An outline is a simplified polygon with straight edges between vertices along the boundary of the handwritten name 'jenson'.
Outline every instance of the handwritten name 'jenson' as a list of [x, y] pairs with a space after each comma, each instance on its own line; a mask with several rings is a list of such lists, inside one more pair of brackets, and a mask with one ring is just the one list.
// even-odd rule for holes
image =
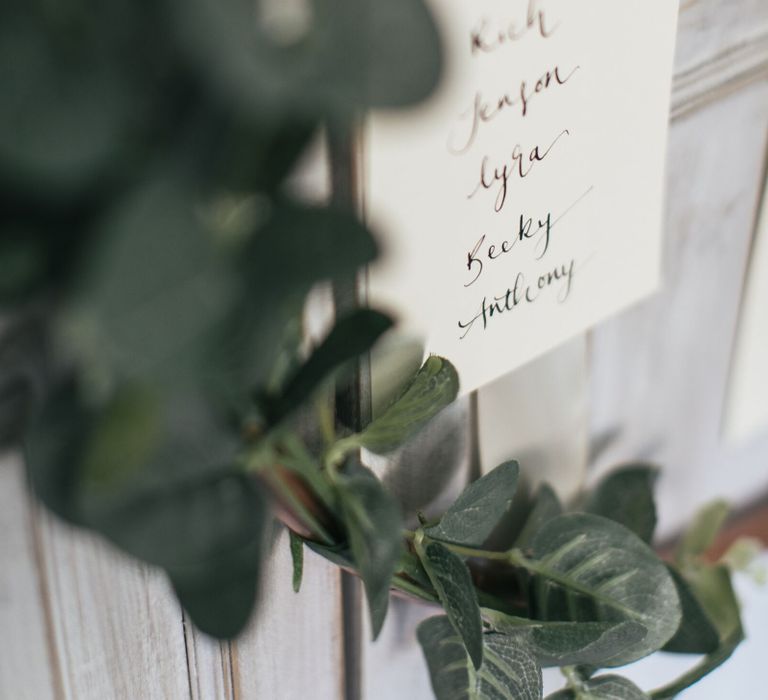
[[455, 155], [460, 155], [467, 152], [474, 143], [481, 126], [493, 120], [502, 113], [508, 111], [514, 107], [519, 107], [520, 115], [524, 118], [528, 115], [530, 104], [535, 96], [552, 87], [564, 86], [580, 68], [578, 65], [566, 74], [558, 65], [547, 71], [531, 85], [526, 79], [522, 81], [518, 92], [504, 94], [495, 100], [489, 101], [485, 99], [480, 91], [476, 92], [473, 103], [468, 109], [461, 113], [459, 120], [469, 124], [468, 129], [464, 128], [465, 134], [463, 138], [458, 137], [455, 130], [451, 132], [448, 141], [448, 150]]

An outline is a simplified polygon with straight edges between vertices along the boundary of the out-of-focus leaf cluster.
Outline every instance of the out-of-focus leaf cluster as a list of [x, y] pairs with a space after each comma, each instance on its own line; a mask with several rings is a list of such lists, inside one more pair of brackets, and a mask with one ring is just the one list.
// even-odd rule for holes
[[208, 633], [228, 638], [243, 628], [254, 602], [268, 509], [260, 486], [244, 471], [242, 454], [264, 435], [283, 426], [354, 356], [367, 350], [392, 323], [385, 316], [367, 310], [340, 320], [315, 355], [306, 360], [300, 353], [300, 313], [307, 293], [316, 283], [350, 276], [377, 255], [371, 233], [349, 213], [292, 200], [284, 182], [322, 125], [343, 123], [367, 107], [402, 107], [427, 97], [439, 79], [440, 55], [437, 32], [422, 0], [354, 1], [191, 0], [6, 1], [0, 9], [0, 261], [0, 440], [5, 448], [25, 443], [31, 483], [44, 503], [67, 521], [98, 531], [127, 552], [165, 570], [192, 619]]

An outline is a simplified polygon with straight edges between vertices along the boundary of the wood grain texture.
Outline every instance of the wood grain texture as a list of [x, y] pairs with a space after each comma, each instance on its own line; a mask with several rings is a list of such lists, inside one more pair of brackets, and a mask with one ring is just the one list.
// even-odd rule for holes
[[599, 471], [611, 463], [645, 457], [664, 467], [660, 488], [662, 531], [668, 533], [683, 524], [702, 501], [721, 496], [742, 504], [768, 488], [768, 440], [758, 440], [742, 447], [729, 447], [721, 438], [722, 417], [734, 337], [755, 216], [760, 194], [768, 128], [768, 81], [762, 81], [677, 122], [672, 127], [668, 163], [663, 290], [653, 298], [592, 332], [591, 391], [591, 435], [618, 434], [592, 466]]
[[307, 698], [343, 698], [344, 660], [342, 652], [342, 611], [338, 569], [306, 549], [303, 584], [300, 593], [294, 593], [291, 584], [292, 568], [286, 531], [281, 531], [275, 540], [272, 553], [265, 566], [266, 574], [263, 584], [259, 612], [242, 638], [232, 645], [232, 673], [234, 697], [240, 700], [263, 700], [270, 698], [285, 700], [303, 700]]
[[687, 0], [682, 3], [681, 8], [672, 103], [672, 114], [677, 117], [717, 100], [747, 84], [768, 75], [768, 4], [761, 0]]
[[477, 392], [479, 411], [479, 442], [483, 471], [488, 472], [503, 461], [518, 459], [523, 477], [532, 489], [542, 482], [551, 482], [563, 499], [575, 494], [583, 484], [587, 466], [588, 448], [588, 365], [586, 336], [581, 335]]
[[135, 698], [163, 700], [190, 697], [181, 611], [174, 600], [165, 577], [128, 559], [92, 535], [75, 530], [43, 514], [39, 526], [44, 570], [47, 575], [54, 643], [61, 667], [62, 698], [68, 700], [126, 700]]
[[4, 455], [0, 460], [0, 697], [18, 700], [58, 700], [58, 667], [49, 638], [50, 630], [45, 597], [45, 582], [41, 580], [36, 553], [31, 507], [28, 497], [20, 458], [16, 455]]

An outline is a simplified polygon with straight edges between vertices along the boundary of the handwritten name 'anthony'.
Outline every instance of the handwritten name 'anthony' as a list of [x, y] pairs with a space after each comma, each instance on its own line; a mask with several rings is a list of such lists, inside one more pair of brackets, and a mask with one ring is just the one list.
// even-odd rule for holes
[[523, 273], [517, 273], [513, 287], [507, 289], [505, 293], [491, 298], [484, 297], [479, 311], [471, 318], [466, 321], [459, 321], [458, 326], [462, 333], [458, 339], [463, 340], [475, 328], [487, 329], [490, 322], [496, 317], [513, 310], [521, 304], [531, 304], [536, 302], [544, 291], [559, 283], [560, 288], [556, 298], [559, 303], [564, 303], [568, 298], [572, 289], [575, 266], [575, 260], [571, 259], [568, 263], [558, 266], [553, 270], [539, 276], [533, 284], [527, 284]]

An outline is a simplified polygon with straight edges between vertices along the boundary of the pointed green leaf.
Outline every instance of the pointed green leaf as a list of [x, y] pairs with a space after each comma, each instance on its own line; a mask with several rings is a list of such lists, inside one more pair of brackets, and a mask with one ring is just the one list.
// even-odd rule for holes
[[618, 522], [634, 532], [645, 542], [650, 543], [655, 529], [657, 516], [654, 498], [654, 486], [659, 471], [654, 467], [643, 465], [631, 465], [617, 470], [604, 477], [588, 497], [584, 507], [585, 512], [592, 513]]
[[359, 465], [351, 475], [339, 475], [338, 496], [352, 554], [364, 584], [368, 600], [373, 638], [377, 637], [384, 622], [388, 605], [390, 585], [402, 553], [402, 518], [399, 506], [374, 474]]
[[645, 693], [633, 683], [624, 677], [613, 675], [606, 675], [591, 679], [582, 683], [578, 692], [568, 689], [547, 696], [546, 700], [650, 700], [650, 696]]
[[716, 651], [720, 643], [720, 638], [717, 629], [699, 602], [691, 587], [681, 574], [671, 566], [667, 566], [675, 582], [681, 602], [682, 614], [681, 624], [673, 638], [668, 641], [663, 650], [668, 652], [694, 654], [708, 654]]
[[603, 668], [621, 664], [612, 663], [615, 658], [621, 662], [622, 654], [645, 638], [647, 631], [642, 625], [633, 621], [615, 622], [545, 622], [513, 617], [494, 610], [484, 609], [483, 616], [495, 631], [515, 637], [526, 643], [541, 665], [545, 667], [556, 666], [589, 665]]
[[577, 513], [560, 516], [546, 523], [533, 540], [531, 557], [527, 559], [520, 553], [512, 553], [513, 557], [533, 575], [531, 586], [531, 603], [534, 616], [541, 620], [617, 622], [627, 620], [638, 623], [647, 629], [646, 637], [619, 655], [612, 663], [630, 663], [659, 649], [675, 634], [681, 619], [680, 603], [674, 581], [664, 565], [650, 548], [632, 532], [617, 523], [598, 516]]
[[685, 577], [691, 591], [711, 622], [717, 629], [719, 640], [718, 648], [707, 656], [696, 666], [671, 683], [653, 692], [653, 698], [664, 699], [676, 697], [676, 695], [694, 684], [728, 660], [744, 638], [739, 604], [732, 586], [731, 573], [725, 565], [715, 566], [695, 566], [685, 571]]
[[401, 394], [382, 414], [374, 419], [362, 432], [340, 440], [332, 449], [328, 457], [329, 461], [340, 461], [345, 454], [360, 447], [364, 447], [377, 454], [385, 454], [396, 449], [413, 437], [441, 411], [455, 400], [460, 386], [456, 370], [448, 360], [435, 356], [430, 356]]
[[720, 499], [704, 506], [696, 515], [693, 521], [685, 533], [676, 552], [677, 562], [683, 562], [702, 555], [711, 547], [727, 518], [730, 508], [727, 502]]
[[185, 52], [198, 66], [216, 94], [227, 96], [240, 110], [244, 108], [254, 115], [281, 113], [285, 110], [315, 113], [345, 113], [363, 107], [396, 107], [424, 99], [436, 85], [440, 72], [440, 46], [438, 32], [423, 0], [391, 0], [387, 3], [359, 0], [352, 2], [318, 0], [310, 5], [253, 6], [246, 0], [234, 0], [224, 3], [213, 0], [174, 0], [171, 4], [178, 37]]
[[328, 335], [312, 353], [308, 359], [287, 381], [278, 396], [266, 396], [259, 402], [269, 424], [276, 424], [307, 400], [321, 383], [329, 379], [333, 373], [351, 362], [370, 349], [380, 337], [392, 327], [392, 320], [382, 313], [369, 309], [360, 309], [338, 320]]
[[482, 624], [477, 596], [468, 568], [462, 559], [437, 542], [421, 542], [417, 539], [416, 548], [422, 563], [454, 628], [460, 636], [475, 667], [480, 669], [483, 659]]
[[441, 616], [428, 619], [419, 626], [417, 635], [428, 663], [432, 687], [437, 700], [539, 700], [542, 695], [542, 676], [540, 667], [525, 645], [505, 635], [490, 633], [483, 634], [483, 665], [477, 670], [468, 655], [461, 638], [448, 618]]
[[292, 584], [294, 592], [298, 593], [300, 591], [303, 574], [303, 548], [304, 550], [303, 540], [290, 530], [289, 537], [290, 549], [293, 569]]
[[556, 493], [548, 484], [544, 483], [539, 488], [536, 494], [533, 505], [515, 542], [515, 546], [521, 549], [526, 549], [540, 528], [547, 522], [563, 513], [563, 507]]
[[[372, 261], [378, 252], [370, 231], [352, 216], [332, 209], [281, 204], [270, 211], [266, 222], [251, 231], [242, 243], [232, 250], [238, 277], [242, 284], [239, 297], [219, 330], [221, 334], [211, 355], [211, 373], [219, 390], [230, 403], [249, 406], [253, 390], [264, 390], [272, 378], [279, 355], [294, 352], [300, 330], [297, 319], [307, 293], [316, 283], [354, 273], [360, 267]], [[288, 319], [295, 319], [295, 328], [288, 327]], [[290, 341], [290, 348], [284, 348], [286, 333]]]
[[442, 516], [438, 525], [425, 529], [426, 534], [431, 538], [450, 543], [479, 547], [484, 543], [509, 509], [517, 486], [519, 471], [518, 462], [506, 462], [467, 487], [450, 508]]
[[2, 329], [0, 339], [0, 449], [17, 446], [21, 440], [33, 414], [40, 406], [47, 391], [51, 372], [47, 332], [40, 318], [24, 317], [14, 321]]
[[168, 177], [158, 177], [128, 195], [106, 218], [96, 238], [96, 244], [79, 271], [77, 290], [60, 326], [60, 335], [66, 346], [80, 362], [81, 369], [92, 391], [104, 393], [120, 381], [169, 380], [175, 382], [197, 376], [211, 340], [210, 332], [228, 313], [235, 298], [234, 280], [214, 242], [196, 215], [197, 200], [189, 187]]
[[115, 399], [99, 411], [85, 407], [72, 387], [64, 387], [51, 400], [34, 424], [27, 441], [27, 466], [34, 489], [47, 505], [67, 520], [96, 531], [133, 556], [165, 570], [193, 622], [208, 634], [229, 639], [243, 628], [255, 603], [267, 510], [253, 479], [230, 465], [235, 443], [213, 420], [204, 403], [186, 394], [161, 404], [150, 391], [137, 388], [119, 393]]

